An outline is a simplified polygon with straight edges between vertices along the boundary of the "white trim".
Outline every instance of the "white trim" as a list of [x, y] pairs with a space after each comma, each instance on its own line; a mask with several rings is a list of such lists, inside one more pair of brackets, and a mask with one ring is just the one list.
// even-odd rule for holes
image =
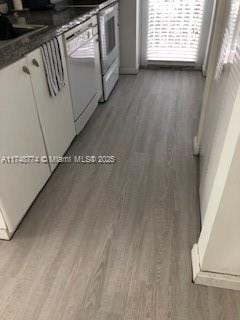
[[202, 143], [202, 138], [204, 130], [205, 120], [206, 115], [208, 107], [209, 98], [214, 77], [219, 51], [219, 41], [221, 41], [223, 24], [222, 23], [225, 13], [225, 1], [216, 1], [215, 13], [211, 41], [209, 50], [208, 59], [207, 76], [203, 96], [201, 109], [201, 113], [198, 128], [198, 135], [197, 133], [199, 145], [203, 144]]
[[13, 233], [10, 234], [8, 230], [7, 225], [6, 223], [1, 209], [0, 210], [0, 240], [10, 240]]
[[192, 252], [192, 259], [193, 277], [193, 281], [194, 283], [199, 285], [215, 287], [234, 290], [240, 291], [240, 276], [236, 276], [225, 274], [217, 273], [202, 271], [200, 267], [200, 262], [198, 250], [198, 246], [196, 243], [193, 247]]
[[203, 75], [206, 76], [207, 74], [208, 65], [209, 59], [210, 49], [213, 36], [214, 25], [216, 16], [217, 2], [217, 0], [214, 0], [213, 4], [212, 15], [211, 20], [209, 33], [208, 38], [205, 55], [203, 64], [202, 69]]
[[7, 229], [7, 227], [2, 213], [0, 209], [0, 229]]
[[138, 74], [139, 70], [139, 67], [133, 68], [127, 68], [123, 67], [122, 69], [120, 66], [120, 74], [125, 75], [130, 74], [131, 76], [131, 74], [135, 75]]
[[147, 50], [148, 24], [148, 1], [144, 0], [142, 0], [141, 3], [141, 16], [140, 27], [141, 25], [140, 34], [140, 65], [144, 67], [145, 65], [146, 67], [148, 63], [147, 60]]
[[203, 64], [201, 69], [203, 77], [205, 77], [206, 79], [207, 75], [207, 71], [205, 67], [204, 66]]
[[193, 142], [193, 153], [196, 157], [197, 156], [200, 154], [200, 148], [198, 140], [198, 138], [199, 137], [195, 136]]
[[10, 234], [8, 231], [9, 230], [4, 229], [0, 229], [0, 240], [10, 240], [12, 236], [13, 233]]

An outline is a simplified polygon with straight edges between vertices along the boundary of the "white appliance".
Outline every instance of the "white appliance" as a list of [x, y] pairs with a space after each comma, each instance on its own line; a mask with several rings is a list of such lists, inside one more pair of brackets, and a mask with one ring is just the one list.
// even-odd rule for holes
[[69, 4], [65, 6], [70, 7], [91, 7], [95, 8], [99, 10], [98, 15], [98, 20], [100, 39], [101, 64], [102, 82], [102, 91], [103, 89], [101, 100], [103, 102], [107, 100], [118, 80], [119, 76], [119, 6], [117, 0], [88, 0], [74, 1], [74, 0]]
[[113, 3], [113, 4], [99, 11], [99, 24], [100, 38], [101, 60], [102, 71], [103, 93], [103, 100], [107, 100], [109, 96], [117, 82], [119, 77], [119, 16], [118, 3]]
[[101, 74], [100, 59], [98, 37], [98, 32], [97, 17], [95, 16], [82, 24], [65, 33], [65, 42], [69, 77], [71, 92], [76, 130], [78, 135], [84, 127], [96, 108], [100, 99], [102, 93]]

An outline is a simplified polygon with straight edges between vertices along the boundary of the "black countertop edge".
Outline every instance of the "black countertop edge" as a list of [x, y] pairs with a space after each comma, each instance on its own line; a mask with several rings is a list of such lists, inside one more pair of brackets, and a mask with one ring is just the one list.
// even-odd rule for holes
[[28, 25], [43, 25], [47, 27], [34, 34], [27, 35], [23, 37], [9, 41], [2, 46], [0, 40], [0, 70], [19, 60], [26, 56], [29, 53], [38, 48], [43, 44], [55, 37], [59, 36], [65, 32], [89, 19], [94, 15], [98, 13], [98, 8], [66, 8], [60, 11], [49, 10], [19, 13], [17, 16], [10, 16], [11, 22], [15, 24]]

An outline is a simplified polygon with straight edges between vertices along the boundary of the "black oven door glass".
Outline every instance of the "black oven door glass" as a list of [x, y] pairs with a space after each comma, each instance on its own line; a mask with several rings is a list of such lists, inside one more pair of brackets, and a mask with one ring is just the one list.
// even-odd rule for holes
[[115, 17], [111, 17], [110, 19], [106, 21], [105, 25], [106, 35], [106, 52], [108, 56], [116, 46], [115, 29]]

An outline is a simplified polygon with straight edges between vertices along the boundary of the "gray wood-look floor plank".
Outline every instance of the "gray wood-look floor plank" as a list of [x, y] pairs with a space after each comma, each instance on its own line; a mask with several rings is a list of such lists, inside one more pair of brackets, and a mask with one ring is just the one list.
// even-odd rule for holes
[[0, 242], [0, 320], [119, 320], [238, 320], [240, 316], [240, 293], [193, 285], [190, 252], [200, 233], [200, 220], [197, 185], [198, 177], [198, 162], [192, 155], [192, 142], [198, 120], [203, 84], [201, 73], [190, 71], [156, 70], [145, 70], [134, 76], [122, 76], [110, 100], [98, 108], [84, 131], [76, 138], [69, 151], [69, 155], [115, 155], [117, 162], [111, 165], [61, 164], [33, 205], [11, 242]]

